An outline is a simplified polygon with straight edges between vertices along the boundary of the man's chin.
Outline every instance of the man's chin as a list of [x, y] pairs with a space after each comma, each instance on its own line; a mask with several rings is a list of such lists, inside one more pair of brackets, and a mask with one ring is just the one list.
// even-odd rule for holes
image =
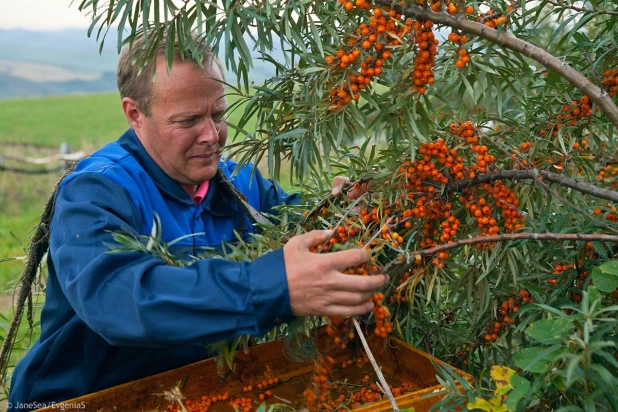
[[218, 166], [218, 163], [214, 165], [209, 165], [209, 166], [201, 170], [197, 173], [194, 175], [196, 181], [199, 181], [199, 184], [212, 179], [216, 174]]

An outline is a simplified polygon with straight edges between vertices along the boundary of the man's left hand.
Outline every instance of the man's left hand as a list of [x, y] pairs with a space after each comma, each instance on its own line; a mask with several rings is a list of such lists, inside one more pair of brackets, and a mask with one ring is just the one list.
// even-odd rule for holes
[[[332, 196], [337, 197], [341, 195], [343, 190], [343, 186], [349, 183], [350, 179], [344, 176], [336, 176], [332, 182], [332, 190], [331, 192]], [[350, 199], [356, 199], [367, 191], [364, 189], [355, 189], [353, 188], [348, 190], [345, 194]]]

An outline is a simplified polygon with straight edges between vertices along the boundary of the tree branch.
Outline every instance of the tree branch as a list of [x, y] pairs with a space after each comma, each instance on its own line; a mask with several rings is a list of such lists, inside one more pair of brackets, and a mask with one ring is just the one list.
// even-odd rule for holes
[[394, 3], [390, 0], [376, 0], [375, 3], [386, 7], [391, 7], [401, 14], [419, 20], [429, 21], [461, 30], [520, 53], [540, 63], [545, 67], [554, 71], [591, 99], [603, 112], [614, 125], [618, 127], [618, 107], [605, 91], [596, 86], [585, 77], [566, 63], [542, 49], [505, 32], [499, 32], [480, 23], [471, 21], [464, 16], [453, 16], [443, 12], [434, 12], [428, 9], [424, 9], [416, 5], [404, 6]]
[[461, 240], [413, 252], [411, 254], [423, 256], [435, 254], [447, 250], [480, 243], [486, 243], [519, 240], [544, 240], [567, 241], [585, 241], [618, 242], [618, 235], [594, 234], [553, 233], [516, 233], [512, 234], [506, 234], [490, 236], [479, 236]]
[[469, 187], [498, 180], [504, 180], [517, 179], [522, 180], [543, 178], [546, 181], [559, 184], [559, 185], [573, 189], [585, 194], [589, 194], [596, 197], [614, 202], [618, 202], [618, 192], [611, 190], [603, 189], [588, 183], [579, 182], [566, 176], [542, 170], [502, 170], [504, 171], [491, 172], [478, 176], [472, 179], [466, 179], [449, 183], [445, 187], [445, 192], [456, 191], [462, 191]]
[[557, 1], [550, 0], [546, 0], [547, 2], [548, 3], [561, 8], [568, 9], [580, 12], [591, 13], [599, 13], [611, 15], [618, 15], [618, 11], [598, 10], [585, 8], [581, 8], [576, 6], [564, 4]]

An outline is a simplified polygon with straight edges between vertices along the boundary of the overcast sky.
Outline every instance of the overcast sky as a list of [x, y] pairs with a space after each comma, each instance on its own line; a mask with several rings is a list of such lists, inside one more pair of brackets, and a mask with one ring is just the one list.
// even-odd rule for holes
[[81, 28], [88, 27], [89, 23], [89, 17], [79, 12], [78, 7], [80, 0], [74, 0], [71, 6], [71, 0], [1, 0], [0, 13], [0, 28], [7, 29], [13, 29], [18, 28], [36, 30], [53, 30], [71, 28]]

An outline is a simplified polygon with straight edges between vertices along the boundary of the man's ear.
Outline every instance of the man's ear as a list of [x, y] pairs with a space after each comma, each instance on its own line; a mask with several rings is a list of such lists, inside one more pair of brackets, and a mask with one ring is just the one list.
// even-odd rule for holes
[[142, 128], [142, 124], [144, 120], [145, 116], [143, 112], [139, 108], [137, 102], [133, 99], [129, 97], [124, 97], [121, 102], [122, 109], [130, 125], [134, 130], [138, 130]]

